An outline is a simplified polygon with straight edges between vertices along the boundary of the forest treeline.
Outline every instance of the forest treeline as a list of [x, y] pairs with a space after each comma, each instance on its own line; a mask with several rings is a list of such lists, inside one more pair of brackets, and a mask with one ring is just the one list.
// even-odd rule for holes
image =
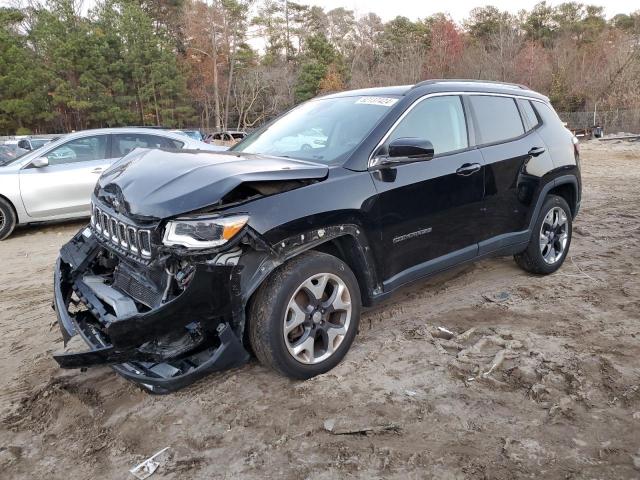
[[95, 127], [142, 125], [212, 129], [254, 127], [296, 104], [324, 92], [393, 84], [410, 84], [428, 78], [467, 78], [519, 82], [548, 95], [558, 110], [609, 109], [640, 108], [640, 12], [605, 17], [602, 7], [571, 2], [553, 6], [543, 2], [514, 15], [491, 6], [473, 9], [460, 25], [443, 13], [414, 21], [401, 15], [385, 23], [374, 12], [359, 16], [344, 8], [329, 10], [282, 0], [98, 0], [88, 12], [83, 9], [81, 0], [32, 0], [21, 8], [0, 8], [0, 134], [39, 132], [56, 133]]

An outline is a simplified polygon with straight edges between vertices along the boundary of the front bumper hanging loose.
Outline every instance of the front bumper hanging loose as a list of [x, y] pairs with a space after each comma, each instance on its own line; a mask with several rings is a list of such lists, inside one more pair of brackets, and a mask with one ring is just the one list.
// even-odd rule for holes
[[[148, 311], [117, 317], [113, 308], [85, 280], [91, 263], [102, 248], [89, 230], [83, 230], [62, 248], [55, 267], [53, 305], [65, 344], [78, 333], [91, 349], [83, 352], [54, 354], [54, 358], [62, 368], [81, 368], [99, 365], [110, 365], [117, 373], [155, 393], [169, 393], [190, 384], [207, 374], [241, 365], [248, 361], [249, 355], [234, 330], [232, 312], [234, 308], [232, 295], [235, 273], [232, 266], [198, 264], [193, 278], [185, 290], [174, 298]], [[143, 347], [166, 335], [185, 334], [194, 323], [198, 324], [199, 339], [207, 338], [208, 342], [194, 342], [191, 349], [150, 349]]]

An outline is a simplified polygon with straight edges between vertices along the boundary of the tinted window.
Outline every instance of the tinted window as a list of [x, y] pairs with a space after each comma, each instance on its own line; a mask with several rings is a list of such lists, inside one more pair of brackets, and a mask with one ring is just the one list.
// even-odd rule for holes
[[108, 158], [106, 153], [107, 145], [107, 135], [99, 135], [80, 138], [72, 140], [58, 147], [46, 154], [49, 161], [49, 165], [57, 165], [76, 162], [90, 161], [104, 159]]
[[466, 148], [468, 144], [465, 118], [460, 96], [442, 96], [429, 98], [420, 102], [409, 112], [392, 132], [388, 139], [387, 144], [395, 139], [410, 137], [428, 140], [433, 144], [435, 155]]
[[534, 128], [540, 123], [533, 108], [530, 101], [524, 100], [518, 100], [523, 115], [528, 127], [528, 131]]
[[564, 127], [563, 123], [560, 119], [557, 114], [549, 105], [539, 102], [535, 102], [533, 106], [536, 110], [542, 119], [543, 123], [550, 125], [555, 125], [559, 127]]
[[116, 158], [124, 156], [132, 151], [136, 148], [149, 148], [178, 149], [183, 147], [185, 143], [173, 139], [154, 135], [142, 134], [117, 134], [113, 136], [113, 151], [112, 156]]
[[513, 98], [476, 95], [469, 96], [478, 125], [480, 143], [484, 144], [504, 141], [524, 134], [524, 129], [521, 118]]

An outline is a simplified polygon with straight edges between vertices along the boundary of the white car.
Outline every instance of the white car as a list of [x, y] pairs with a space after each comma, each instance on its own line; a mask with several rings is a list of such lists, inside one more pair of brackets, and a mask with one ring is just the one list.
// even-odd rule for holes
[[79, 132], [66, 135], [24, 155], [0, 162], [0, 240], [6, 238], [18, 224], [86, 217], [90, 215], [90, 198], [99, 175], [115, 161], [137, 148], [192, 149], [197, 150], [222, 151], [228, 148], [208, 144], [183, 135], [157, 129], [135, 128], [106, 128]]
[[308, 129], [295, 135], [285, 137], [274, 143], [274, 148], [280, 150], [291, 151], [309, 150], [319, 148], [326, 146], [327, 136], [321, 129], [317, 128]]

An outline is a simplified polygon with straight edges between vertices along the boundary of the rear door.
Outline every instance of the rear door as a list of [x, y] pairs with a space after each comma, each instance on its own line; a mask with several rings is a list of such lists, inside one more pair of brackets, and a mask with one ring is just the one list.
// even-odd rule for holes
[[[532, 197], [539, 180], [533, 165], [549, 158], [545, 144], [536, 132], [537, 118], [527, 119], [524, 113], [520, 113], [516, 98], [507, 96], [485, 95], [469, 95], [470, 108], [474, 119], [476, 136], [485, 165], [485, 178], [484, 220], [481, 231], [481, 241], [490, 241], [485, 249], [480, 245], [481, 254], [521, 240], [510, 234], [527, 230]], [[534, 157], [536, 162], [531, 163]]]
[[[483, 194], [483, 175], [482, 157], [478, 150], [470, 147], [465, 115], [461, 98], [458, 94], [426, 98], [418, 101], [390, 133], [378, 153], [384, 155], [391, 140], [404, 137], [415, 137], [430, 141], [434, 147], [435, 154], [432, 160], [405, 164], [372, 172], [372, 177], [379, 194], [376, 199], [375, 212], [379, 219], [382, 237], [381, 251], [385, 262], [386, 278], [385, 287], [391, 288], [425, 274], [431, 265], [425, 264], [435, 259], [442, 259], [455, 252], [450, 258], [452, 263], [473, 258], [477, 252], [477, 230], [479, 226]], [[439, 261], [432, 264], [435, 270], [446, 265]]]
[[38, 168], [28, 165], [20, 171], [20, 188], [23, 204], [30, 217], [41, 219], [57, 215], [74, 216], [89, 215], [90, 198], [99, 175], [108, 167], [109, 135], [103, 134], [73, 139], [48, 151], [43, 151], [42, 155], [48, 159], [49, 166]]

